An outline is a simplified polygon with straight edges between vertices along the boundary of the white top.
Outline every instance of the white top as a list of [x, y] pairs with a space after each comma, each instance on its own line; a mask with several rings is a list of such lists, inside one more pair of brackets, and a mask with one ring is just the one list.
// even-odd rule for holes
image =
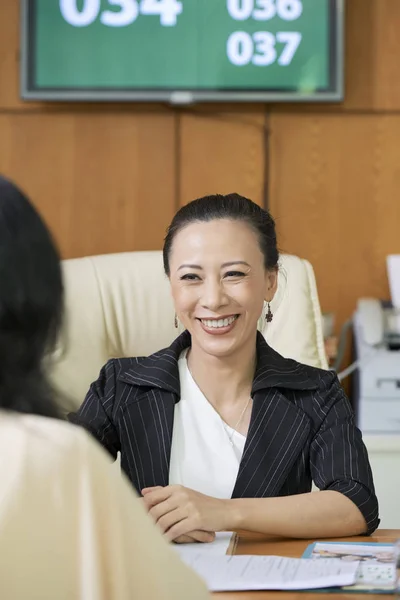
[[225, 499], [231, 498], [235, 484], [245, 443], [246, 437], [234, 430], [225, 423], [214, 408], [208, 401], [194, 380], [188, 368], [185, 350], [181, 355], [178, 362], [181, 391], [180, 401], [175, 405], [169, 477], [169, 484], [178, 484], [216, 498]]
[[180, 562], [177, 552], [164, 541], [136, 496], [131, 485], [110, 462], [109, 457], [82, 429], [64, 422], [41, 417], [16, 415], [0, 412], [0, 599], [10, 600], [187, 600], [190, 589], [190, 599], [205, 600], [209, 597], [203, 584], [196, 575]]

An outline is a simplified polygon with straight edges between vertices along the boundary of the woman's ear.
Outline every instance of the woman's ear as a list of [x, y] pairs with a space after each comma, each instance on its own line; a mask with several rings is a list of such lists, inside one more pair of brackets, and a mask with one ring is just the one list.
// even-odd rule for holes
[[266, 284], [265, 299], [267, 302], [271, 302], [276, 292], [278, 284], [278, 269], [274, 270], [268, 271], [266, 277]]

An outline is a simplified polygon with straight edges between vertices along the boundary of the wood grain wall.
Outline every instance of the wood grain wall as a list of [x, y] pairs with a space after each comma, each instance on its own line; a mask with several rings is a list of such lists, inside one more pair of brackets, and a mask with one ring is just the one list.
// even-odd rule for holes
[[336, 314], [338, 327], [353, 312], [358, 297], [368, 295], [386, 298], [389, 294], [385, 260], [387, 254], [400, 252], [400, 2], [396, 0], [347, 0], [346, 19], [346, 100], [341, 106], [273, 106], [269, 114], [270, 144], [269, 184], [270, 208], [277, 221], [282, 249], [308, 258], [315, 268], [322, 308]]
[[137, 105], [53, 104], [22, 102], [19, 98], [19, 13], [17, 0], [1, 0], [0, 17], [0, 172], [14, 179], [28, 192], [52, 228], [64, 257], [119, 251], [160, 248], [166, 226], [177, 207], [204, 193], [237, 191], [270, 208], [277, 221], [281, 249], [307, 257], [315, 267], [323, 310], [334, 310], [339, 325], [353, 310], [357, 297], [369, 294], [385, 297], [388, 293], [385, 260], [386, 253], [400, 252], [400, 59], [400, 0], [346, 0], [346, 101], [341, 105], [214, 105], [190, 110], [170, 108], [162, 105]]

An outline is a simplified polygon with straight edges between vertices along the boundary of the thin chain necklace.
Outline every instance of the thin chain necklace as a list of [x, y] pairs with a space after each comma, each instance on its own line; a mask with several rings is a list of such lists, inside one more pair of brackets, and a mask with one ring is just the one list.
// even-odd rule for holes
[[[234, 446], [233, 439], [234, 434], [237, 432], [237, 429], [241, 422], [252, 398], [250, 396], [247, 401], [243, 409], [237, 422], [233, 428], [231, 435], [226, 427], [230, 427], [223, 419], [215, 407], [213, 407], [216, 412], [221, 420], [231, 446]], [[195, 383], [196, 383], [189, 367], [188, 356], [189, 352], [187, 352], [185, 357], [186, 359], [186, 366], [189, 373]], [[214, 406], [211, 404], [210, 402], [211, 406]]]
[[234, 434], [237, 432], [237, 429], [240, 424], [249, 405], [251, 398], [252, 397], [249, 397], [245, 405], [237, 422], [233, 428], [231, 428], [233, 433], [229, 433], [228, 429], [226, 428], [230, 426], [223, 420], [221, 416], [220, 417], [229, 440], [231, 446], [234, 446], [233, 439]]

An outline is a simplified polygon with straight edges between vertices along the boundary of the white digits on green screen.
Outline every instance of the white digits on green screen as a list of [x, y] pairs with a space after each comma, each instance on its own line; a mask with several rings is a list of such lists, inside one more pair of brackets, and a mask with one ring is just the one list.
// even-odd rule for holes
[[277, 14], [281, 19], [289, 21], [298, 19], [301, 15], [303, 10], [302, 0], [277, 0]]
[[251, 15], [254, 7], [254, 0], [227, 0], [227, 8], [230, 16], [234, 19], [239, 21], [248, 19]]
[[247, 32], [241, 31], [237, 31], [230, 35], [227, 42], [227, 55], [230, 62], [236, 66], [244, 66], [250, 63], [253, 55], [254, 45], [251, 36]]
[[272, 64], [275, 62], [277, 55], [277, 51], [275, 47], [275, 37], [272, 33], [264, 31], [260, 31], [253, 34], [253, 38], [255, 45], [255, 52], [252, 58], [252, 63], [257, 66], [267, 66]]
[[227, 9], [230, 16], [235, 20], [242, 21], [252, 18], [261, 21], [267, 21], [277, 16], [282, 19], [289, 21], [298, 19], [301, 15], [303, 10], [302, 0], [227, 0]]
[[[272, 64], [277, 60], [278, 64], [282, 66], [289, 66], [302, 40], [302, 34], [298, 32], [278, 32], [275, 36], [272, 32], [262, 31], [256, 32], [251, 35], [244, 31], [235, 31], [229, 37], [227, 43], [227, 55], [230, 62], [236, 66], [244, 66], [251, 63], [256, 66], [268, 66]], [[276, 42], [284, 44], [283, 49], [279, 57], [276, 47]]]
[[81, 10], [78, 10], [77, 5], [77, 0], [60, 0], [60, 11], [65, 21], [75, 27], [86, 27], [95, 21], [100, 11], [100, 0], [84, 0]]
[[66, 22], [75, 27], [86, 27], [90, 25], [98, 18], [99, 14], [101, 23], [110, 27], [120, 27], [127, 26], [135, 22], [139, 15], [159, 15], [161, 26], [175, 26], [177, 23], [177, 16], [183, 12], [183, 6], [181, 0], [140, 0], [107, 0], [109, 7], [116, 7], [120, 10], [103, 10], [100, 15], [101, 4], [101, 0], [84, 0], [80, 9], [78, 9], [78, 0], [59, 0], [60, 10], [62, 16]]
[[175, 26], [177, 23], [177, 16], [183, 12], [182, 2], [178, 0], [142, 0], [140, 7], [141, 14], [146, 15], [160, 15], [160, 22], [162, 26]]
[[108, 4], [119, 7], [121, 10], [115, 11], [107, 10], [103, 11], [100, 17], [100, 21], [105, 25], [112, 27], [120, 27], [130, 25], [137, 19], [139, 12], [138, 5], [136, 0], [107, 0]]
[[301, 42], [302, 38], [302, 34], [299, 32], [278, 32], [276, 35], [277, 42], [285, 44], [282, 52], [278, 60], [278, 63], [283, 66], [286, 66], [290, 64]]
[[274, 0], [256, 0], [255, 5], [255, 9], [253, 10], [252, 17], [256, 20], [269, 20], [276, 16], [277, 8]]

